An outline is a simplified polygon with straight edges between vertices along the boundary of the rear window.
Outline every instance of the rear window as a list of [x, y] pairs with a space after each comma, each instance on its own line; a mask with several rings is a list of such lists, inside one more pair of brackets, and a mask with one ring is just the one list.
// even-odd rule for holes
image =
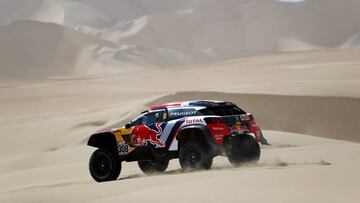
[[209, 107], [205, 109], [199, 111], [204, 115], [210, 115], [225, 116], [238, 115], [242, 114], [246, 114], [246, 112], [239, 108], [235, 106], [220, 106], [222, 107], [216, 106], [218, 107]]

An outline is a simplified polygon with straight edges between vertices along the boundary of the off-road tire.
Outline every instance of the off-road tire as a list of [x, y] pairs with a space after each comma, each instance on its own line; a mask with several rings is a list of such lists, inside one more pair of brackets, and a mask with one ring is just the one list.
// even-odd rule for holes
[[143, 172], [148, 175], [157, 174], [155, 173], [160, 173], [165, 172], [168, 166], [169, 162], [168, 160], [155, 161], [149, 160], [145, 160], [143, 161], [138, 161], [138, 165], [142, 172]]
[[255, 163], [259, 160], [260, 156], [260, 147], [258, 143], [254, 137], [248, 134], [243, 134], [232, 138], [230, 145], [227, 151], [227, 153], [228, 159], [233, 166], [240, 166], [247, 163]]
[[185, 142], [181, 147], [180, 145], [179, 156], [179, 160], [181, 168], [186, 171], [191, 170], [200, 170], [204, 169], [207, 170], [211, 168], [212, 164], [213, 158], [207, 147], [200, 141], [198, 140], [190, 140]]
[[121, 171], [121, 161], [117, 154], [110, 151], [106, 149], [97, 149], [91, 156], [89, 162], [89, 169], [90, 173], [94, 180], [98, 182], [102, 182], [116, 180], [118, 177]]

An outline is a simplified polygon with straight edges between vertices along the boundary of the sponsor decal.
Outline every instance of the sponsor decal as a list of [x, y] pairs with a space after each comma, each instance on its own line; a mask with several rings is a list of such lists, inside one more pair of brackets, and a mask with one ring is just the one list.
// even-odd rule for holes
[[217, 140], [222, 140], [224, 136], [223, 134], [216, 134], [218, 135], [214, 135], [214, 138]]
[[154, 127], [155, 127], [155, 129], [148, 127], [150, 126], [145, 125], [135, 126], [132, 131], [133, 137], [133, 144], [136, 146], [145, 146], [149, 143], [156, 146], [157, 147], [165, 147], [165, 143], [161, 140], [159, 138], [163, 131], [163, 129], [161, 125], [161, 123], [156, 123]]
[[246, 126], [247, 125], [236, 124], [234, 125], [230, 128], [231, 134], [242, 134], [246, 131], [248, 130]]
[[212, 127], [213, 130], [218, 131], [223, 131], [225, 129], [222, 127]]
[[212, 124], [208, 124], [207, 127], [210, 131], [213, 136], [214, 139], [216, 144], [221, 144], [223, 140], [224, 137], [229, 135], [229, 131], [227, 125], [224, 123], [216, 123]]
[[204, 123], [204, 120], [201, 118], [195, 118], [193, 119], [187, 119], [185, 122], [185, 124], [189, 124], [200, 123]]
[[176, 112], [171, 112], [170, 115], [170, 117], [174, 117], [189, 116], [194, 115], [198, 112], [196, 111], [176, 111], [178, 112], [174, 111]]
[[118, 149], [119, 155], [125, 155], [129, 153], [129, 148], [128, 144], [127, 144], [123, 141], [119, 142], [118, 143]]

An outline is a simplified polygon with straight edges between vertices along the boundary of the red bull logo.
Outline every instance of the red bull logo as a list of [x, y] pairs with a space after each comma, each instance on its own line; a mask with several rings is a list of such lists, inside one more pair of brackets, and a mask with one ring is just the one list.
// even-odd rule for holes
[[157, 123], [155, 124], [156, 130], [152, 129], [149, 127], [145, 125], [142, 125], [134, 127], [132, 131], [133, 137], [133, 144], [136, 146], [146, 146], [149, 141], [152, 145], [154, 145], [160, 147], [165, 147], [165, 143], [162, 140], [158, 139], [158, 135], [159, 137], [162, 133], [162, 128], [160, 123]]
[[246, 129], [246, 127], [241, 125], [242, 124], [236, 124], [232, 126], [230, 130], [231, 130], [231, 134], [240, 134], [244, 133], [244, 132]]

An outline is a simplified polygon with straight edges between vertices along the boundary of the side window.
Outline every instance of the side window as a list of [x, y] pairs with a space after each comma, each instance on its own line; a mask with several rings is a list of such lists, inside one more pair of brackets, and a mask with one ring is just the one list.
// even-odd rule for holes
[[136, 119], [137, 120], [132, 121], [131, 126], [136, 126], [141, 125], [143, 118], [144, 117], [140, 117]]
[[162, 122], [163, 112], [161, 111], [156, 112], [150, 113], [144, 116], [141, 122], [142, 125], [148, 125], [160, 122]]
[[156, 112], [154, 115], [154, 123], [162, 122], [162, 118], [163, 112]]
[[140, 124], [142, 125], [146, 125], [147, 124], [148, 116], [149, 115], [146, 115], [142, 117]]

